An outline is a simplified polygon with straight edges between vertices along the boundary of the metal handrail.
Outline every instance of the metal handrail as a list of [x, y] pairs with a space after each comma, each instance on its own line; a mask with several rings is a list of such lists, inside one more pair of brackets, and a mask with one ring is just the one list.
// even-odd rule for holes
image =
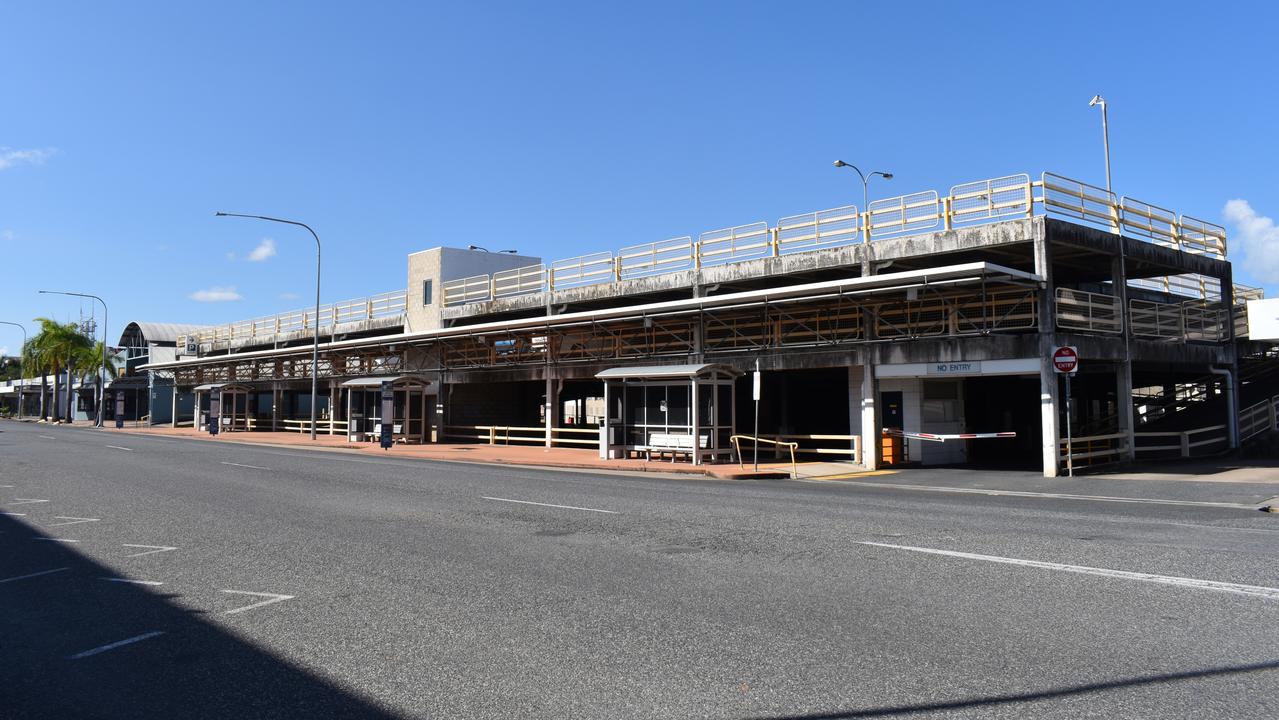
[[734, 446], [734, 451], [738, 458], [740, 468], [744, 469], [744, 459], [741, 452], [740, 445], [740, 441], [744, 439], [748, 439], [753, 441], [757, 444], [761, 442], [776, 446], [785, 447], [789, 449], [792, 468], [792, 478], [797, 477], [797, 468], [795, 454], [798, 443], [772, 440], [766, 438], [747, 435], [743, 435], [735, 434], [730, 437], [730, 443]]
[[[302, 330], [310, 330], [316, 325], [315, 309], [282, 312], [274, 315], [220, 325], [177, 336], [177, 345], [182, 348], [191, 340], [199, 344], [230, 342]], [[403, 289], [366, 297], [336, 302], [320, 308], [319, 325], [321, 329], [344, 323], [403, 314], [407, 307], [407, 292]]]

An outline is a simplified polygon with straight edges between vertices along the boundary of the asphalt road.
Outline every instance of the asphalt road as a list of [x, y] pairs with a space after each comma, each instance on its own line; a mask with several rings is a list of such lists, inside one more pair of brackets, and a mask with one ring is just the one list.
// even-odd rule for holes
[[827, 483], [718, 481], [438, 463], [5, 423], [0, 424], [0, 624], [0, 718], [290, 717], [801, 718], [925, 717], [986, 718], [1250, 718], [1279, 716], [1279, 517], [1241, 508], [945, 493]]

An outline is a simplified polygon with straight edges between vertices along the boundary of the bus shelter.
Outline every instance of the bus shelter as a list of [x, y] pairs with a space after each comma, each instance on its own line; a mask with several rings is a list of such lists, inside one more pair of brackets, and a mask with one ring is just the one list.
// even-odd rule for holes
[[735, 404], [734, 381], [742, 373], [728, 366], [716, 364], [692, 364], [686, 365], [623, 367], [608, 369], [595, 376], [604, 382], [605, 413], [601, 430], [601, 458], [627, 458], [633, 454], [670, 456], [673, 461], [680, 457], [689, 457], [694, 465], [732, 458], [731, 436], [735, 433]]
[[[347, 406], [348, 436], [352, 442], [371, 442], [379, 439], [383, 422], [392, 422], [394, 442], [423, 443], [429, 440], [430, 425], [429, 420], [434, 404], [427, 399], [437, 394], [437, 387], [426, 378], [416, 375], [394, 376], [374, 376], [351, 379], [342, 383], [341, 387], [346, 393]], [[394, 397], [394, 418], [382, 418], [381, 386], [384, 381], [391, 381]]]
[[217, 411], [219, 432], [246, 431], [255, 429], [256, 419], [250, 407], [249, 396], [254, 390], [247, 385], [234, 383], [213, 383], [194, 387], [195, 398], [199, 422], [196, 429], [207, 427], [211, 406], [209, 400], [213, 392], [218, 392], [219, 402]]

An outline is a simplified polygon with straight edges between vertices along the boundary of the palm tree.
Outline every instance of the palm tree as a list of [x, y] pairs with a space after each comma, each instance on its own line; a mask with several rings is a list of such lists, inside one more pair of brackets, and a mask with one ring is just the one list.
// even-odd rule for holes
[[69, 393], [65, 408], [60, 407], [60, 374], [65, 369], [70, 369], [73, 357], [80, 349], [89, 347], [91, 343], [87, 337], [80, 333], [76, 323], [62, 323], [46, 318], [34, 318], [40, 325], [40, 332], [32, 339], [36, 355], [40, 360], [39, 364], [54, 376], [53, 399], [54, 417], [71, 420], [72, 410]]
[[39, 374], [41, 385], [41, 391], [39, 401], [39, 417], [48, 418], [46, 406], [48, 365], [46, 356], [41, 351], [37, 342], [39, 335], [27, 340], [22, 349], [22, 354], [24, 373], [28, 375], [33, 372]]

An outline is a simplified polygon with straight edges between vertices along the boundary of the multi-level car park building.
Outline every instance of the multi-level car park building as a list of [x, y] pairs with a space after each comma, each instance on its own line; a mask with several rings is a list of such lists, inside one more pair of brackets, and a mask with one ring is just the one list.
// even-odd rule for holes
[[[1275, 423], [1266, 343], [1247, 340], [1246, 302], [1261, 293], [1234, 285], [1224, 229], [1209, 222], [1048, 172], [963, 183], [942, 194], [932, 191], [826, 210], [550, 262], [526, 256], [437, 247], [408, 256], [406, 289], [311, 310], [188, 331], [176, 338], [176, 358], [138, 365], [149, 377], [154, 418], [204, 426], [214, 392], [222, 430], [309, 430], [311, 374], [319, 376], [318, 432], [367, 440], [381, 419], [376, 389], [384, 379], [394, 381], [396, 438], [408, 442], [532, 442], [553, 446], [598, 448], [607, 456], [674, 448], [697, 463], [728, 460], [732, 434], [755, 435], [752, 371], [760, 369], [759, 436], [799, 444], [800, 452], [863, 463], [956, 463], [1038, 467], [1057, 475], [1067, 458], [1065, 384], [1050, 360], [1054, 347], [1075, 346], [1081, 363], [1073, 382], [1071, 459], [1076, 466], [1146, 457], [1198, 455], [1224, 451]], [[319, 363], [312, 364], [312, 336], [319, 323]]]

